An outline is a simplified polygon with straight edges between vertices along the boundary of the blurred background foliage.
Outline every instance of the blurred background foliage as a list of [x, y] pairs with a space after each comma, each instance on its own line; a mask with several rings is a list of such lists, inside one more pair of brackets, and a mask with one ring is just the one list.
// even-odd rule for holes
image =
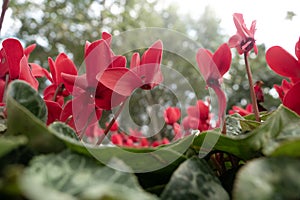
[[[106, 31], [115, 36], [134, 29], [148, 27], [155, 27], [171, 29], [188, 37], [188, 45], [184, 43], [177, 44], [176, 38], [160, 35], [168, 39], [167, 46], [180, 51], [190, 51], [187, 58], [178, 55], [174, 52], [165, 51], [163, 57], [163, 64], [177, 70], [181, 75], [189, 81], [195, 93], [189, 92], [184, 93], [184, 103], [175, 98], [174, 92], [166, 91], [162, 93], [163, 88], [158, 88], [156, 92], [151, 92], [151, 100], [149, 104], [158, 103], [165, 107], [178, 105], [181, 103], [182, 108], [194, 103], [196, 98], [203, 99], [208, 95], [204, 82], [196, 68], [195, 57], [197, 49], [201, 46], [214, 52], [223, 42], [227, 42], [229, 36], [224, 34], [220, 27], [221, 19], [217, 18], [213, 8], [206, 7], [202, 15], [196, 19], [188, 15], [177, 14], [177, 5], [162, 6], [158, 0], [141, 1], [137, 0], [64, 0], [16, 0], [10, 2], [9, 6], [12, 11], [12, 30], [15, 30], [13, 36], [20, 38], [27, 45], [34, 43], [38, 44], [30, 59], [48, 68], [47, 57], [55, 58], [59, 52], [66, 52], [79, 68], [84, 59], [83, 52], [85, 41], [93, 41], [99, 39], [102, 31]], [[250, 96], [243, 59], [233, 51], [233, 60], [230, 72], [224, 77], [224, 85], [228, 98], [228, 110], [233, 105], [244, 106], [249, 103]], [[265, 83], [264, 87], [265, 97], [265, 108], [272, 109], [280, 103], [275, 92], [272, 87], [274, 83], [280, 84], [281, 78], [276, 75], [267, 67], [264, 56], [266, 50], [264, 45], [259, 45], [259, 54], [255, 56], [251, 54], [250, 64], [252, 68], [254, 81], [261, 80]], [[131, 38], [126, 38], [126, 46], [141, 40], [149, 40], [149, 45], [155, 41], [142, 35], [131, 34]], [[171, 89], [181, 91], [180, 79], [174, 76]], [[135, 109], [136, 120], [145, 119], [144, 123], [148, 123], [149, 119], [138, 112], [144, 109]], [[146, 102], [140, 98], [134, 98], [130, 104], [143, 107]], [[113, 50], [118, 54], [118, 48], [122, 47], [123, 41], [114, 42]], [[131, 52], [125, 54], [130, 60]], [[132, 49], [143, 53], [143, 49]], [[136, 95], [146, 95], [138, 91]]]

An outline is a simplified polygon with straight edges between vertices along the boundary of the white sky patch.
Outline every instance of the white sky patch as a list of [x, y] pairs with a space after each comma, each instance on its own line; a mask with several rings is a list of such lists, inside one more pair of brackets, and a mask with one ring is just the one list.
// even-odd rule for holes
[[[258, 44], [264, 43], [268, 48], [275, 45], [281, 46], [294, 55], [294, 50], [295, 44], [298, 40], [300, 35], [300, 1], [292, 0], [279, 1], [269, 0], [253, 0], [251, 1], [245, 0], [172, 0], [163, 0], [162, 5], [166, 6], [170, 4], [175, 3], [179, 5], [179, 9], [178, 12], [182, 14], [190, 14], [195, 18], [199, 18], [207, 5], [211, 6], [216, 12], [217, 17], [221, 19], [221, 26], [227, 34], [231, 35], [235, 34], [236, 30], [233, 21], [232, 15], [236, 12], [243, 14], [247, 27], [251, 25], [252, 20], [256, 20], [257, 22], [256, 40]], [[297, 15], [291, 20], [286, 20], [287, 11], [292, 11]]]

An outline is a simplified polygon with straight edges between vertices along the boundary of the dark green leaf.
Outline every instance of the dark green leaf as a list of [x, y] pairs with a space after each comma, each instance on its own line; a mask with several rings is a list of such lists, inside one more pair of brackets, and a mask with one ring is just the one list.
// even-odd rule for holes
[[27, 138], [23, 136], [19, 136], [15, 137], [11, 136], [7, 137], [1, 136], [0, 139], [0, 157], [8, 153], [12, 150], [18, 147], [27, 143]]
[[300, 195], [300, 170], [299, 172], [300, 164], [300, 160], [292, 158], [286, 157], [278, 157], [274, 158], [266, 158], [256, 159], [246, 164], [238, 173], [234, 189], [234, 194], [235, 199], [244, 200], [261, 199], [265, 200], [282, 199], [299, 199]]
[[[144, 192], [139, 185], [134, 175], [111, 169], [111, 168], [102, 166], [94, 160], [87, 157], [72, 153], [69, 150], [56, 155], [53, 154], [49, 155], [38, 156], [31, 162], [29, 167], [25, 170], [23, 175], [20, 180], [20, 186], [25, 196], [33, 200], [48, 199], [112, 199], [156, 199], [156, 197]], [[124, 164], [117, 160], [112, 159], [111, 161], [114, 165], [118, 165], [125, 168]]]
[[47, 118], [47, 109], [45, 104], [43, 100], [40, 96], [38, 92], [34, 89], [27, 83], [24, 81], [18, 80], [16, 80], [9, 84], [9, 86], [7, 92], [7, 97], [8, 99], [12, 99], [19, 103], [19, 104], [23, 106], [39, 119], [44, 122], [46, 122]]
[[235, 136], [242, 135], [243, 133], [242, 127], [240, 121], [244, 119], [243, 117], [238, 114], [232, 114], [234, 115], [230, 115], [226, 117], [226, 134], [230, 136]]
[[213, 172], [207, 163], [204, 159], [200, 159], [196, 157], [194, 157], [181, 164], [177, 170], [174, 173], [170, 181], [161, 196], [161, 199], [165, 200], [170, 199], [174, 200], [179, 199], [177, 200], [185, 199], [194, 200], [192, 199], [198, 200], [205, 199], [220, 199], [225, 200], [230, 198], [227, 193], [221, 185], [219, 179], [215, 176]]
[[71, 149], [75, 151], [95, 158], [103, 163], [108, 164], [112, 156], [116, 157], [124, 162], [135, 172], [146, 172], [158, 170], [169, 165], [175, 161], [182, 162], [185, 158], [184, 154], [189, 147], [192, 143], [194, 136], [192, 135], [185, 138], [172, 144], [161, 147], [155, 148], [126, 148], [114, 146], [107, 146], [101, 145], [99, 146], [93, 145], [78, 141], [76, 139], [66, 136], [64, 132], [59, 131], [64, 131], [65, 125], [59, 122], [50, 125], [49, 128], [58, 138], [65, 142], [67, 146]]
[[79, 139], [77, 135], [73, 129], [69, 126], [64, 123], [60, 122], [55, 122], [50, 125], [52, 130], [53, 130], [57, 133], [60, 133], [60, 136], [67, 138], [75, 139], [75, 140], [79, 141]]
[[[233, 137], [223, 135], [216, 131], [210, 131], [202, 133], [194, 139], [193, 146], [197, 150], [203, 150], [204, 148], [206, 154], [213, 150], [225, 151], [238, 157], [247, 160], [256, 157], [262, 154], [268, 155], [272, 155], [273, 153], [277, 155], [285, 155], [284, 153], [288, 153], [286, 155], [295, 156], [299, 156], [300, 145], [298, 148], [296, 144], [300, 138], [300, 117], [295, 113], [283, 106], [280, 106], [277, 111], [273, 112], [267, 120], [257, 128], [252, 131], [246, 135], [241, 135]], [[290, 142], [293, 141], [293, 145], [292, 145], [290, 150], [286, 142]], [[284, 144], [284, 149], [280, 150], [279, 147]]]
[[[13, 81], [9, 86], [7, 94], [7, 117], [8, 115], [7, 124], [7, 135], [24, 135], [28, 137], [28, 145], [36, 151], [39, 152], [47, 152], [60, 151], [64, 147], [63, 143], [54, 136], [47, 128], [45, 123], [41, 121], [39, 117], [44, 118], [46, 113], [44, 110], [44, 106], [43, 100], [39, 97], [38, 93], [34, 90], [26, 83], [22, 81]], [[31, 96], [28, 97], [29, 93]], [[24, 96], [23, 98], [22, 93]]]

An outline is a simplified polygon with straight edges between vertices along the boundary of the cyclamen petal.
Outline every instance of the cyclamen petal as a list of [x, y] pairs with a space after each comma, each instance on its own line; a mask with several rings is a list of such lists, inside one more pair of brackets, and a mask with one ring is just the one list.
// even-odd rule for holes
[[60, 119], [61, 111], [62, 113], [62, 108], [60, 104], [56, 102], [47, 100], [45, 100], [45, 103], [47, 107], [48, 113], [47, 121], [47, 125], [48, 125]]
[[213, 55], [213, 60], [217, 67], [221, 76], [223, 76], [227, 71], [228, 73], [229, 67], [230, 69], [231, 61], [232, 57], [230, 49], [228, 45], [229, 44], [224, 43], [217, 49]]
[[39, 83], [36, 79], [32, 74], [28, 64], [26, 56], [24, 55], [21, 60], [20, 63], [20, 70], [19, 75], [18, 75], [20, 80], [23, 80], [27, 82], [34, 88], [37, 90], [38, 88]]
[[110, 68], [112, 69], [108, 69], [101, 74], [97, 74], [97, 79], [104, 85], [115, 92], [121, 95], [126, 96], [130, 96], [134, 89], [141, 87], [143, 84], [142, 80], [135, 73], [130, 70], [126, 68]]
[[300, 97], [299, 99], [300, 91], [300, 82], [299, 82], [293, 86], [286, 94], [284, 97], [283, 101], [283, 105], [284, 105], [295, 112], [299, 115], [300, 115]]
[[296, 59], [289, 53], [286, 50], [279, 46], [274, 46], [270, 48], [269, 48], [266, 53], [266, 60], [271, 69], [280, 75], [288, 77], [296, 77], [300, 78], [300, 65]]
[[16, 79], [19, 77], [20, 69], [20, 62], [24, 55], [23, 46], [22, 48], [21, 42], [16, 39], [11, 38], [4, 40], [2, 43], [3, 49], [2, 47], [1, 54], [0, 73], [1, 77], [2, 75], [3, 77], [8, 70], [10, 77], [11, 80]]
[[300, 36], [299, 39], [295, 46], [295, 54], [298, 59], [298, 63], [300, 64]]

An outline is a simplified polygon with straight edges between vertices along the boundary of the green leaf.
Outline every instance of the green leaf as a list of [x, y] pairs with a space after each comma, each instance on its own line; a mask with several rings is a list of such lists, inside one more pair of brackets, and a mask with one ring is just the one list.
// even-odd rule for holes
[[[65, 151], [56, 155], [55, 154], [39, 156], [32, 160], [29, 167], [25, 169], [23, 174], [19, 181], [21, 189], [25, 196], [30, 199], [36, 200], [45, 199], [43, 200], [57, 199], [55, 200], [64, 199], [126, 199], [130, 200], [141, 199], [157, 199], [156, 197], [147, 193], [141, 189], [135, 176], [131, 174], [111, 169], [111, 168], [102, 166], [94, 160], [87, 157], [72, 153], [69, 151]], [[110, 162], [125, 168], [124, 164], [117, 160], [112, 159]]]
[[246, 119], [240, 115], [236, 113], [237, 114], [230, 115], [226, 117], [226, 134], [230, 136], [236, 136], [245, 134], [250, 131], [254, 130], [256, 128], [261, 125], [261, 123], [251, 119]]
[[[300, 146], [296, 147], [300, 139], [300, 117], [296, 113], [281, 105], [276, 111], [272, 113], [264, 123], [246, 135], [231, 136], [223, 135], [214, 130], [201, 133], [201, 134], [194, 139], [193, 144], [193, 148], [199, 151], [203, 149], [206, 150], [206, 154], [213, 150], [223, 151], [236, 156], [242, 159], [246, 160], [262, 155], [260, 154], [269, 155], [280, 155], [299, 156]], [[287, 145], [288, 141], [292, 144], [290, 148]], [[284, 145], [281, 150], [281, 145]]]
[[68, 147], [74, 151], [93, 157], [103, 163], [108, 164], [112, 156], [116, 157], [124, 162], [135, 172], [146, 172], [158, 170], [171, 164], [176, 161], [177, 162], [182, 162], [185, 158], [184, 154], [189, 147], [192, 143], [194, 136], [192, 135], [188, 136], [183, 139], [172, 144], [160, 147], [154, 148], [127, 148], [114, 146], [94, 145], [89, 144], [82, 142], [70, 137], [65, 135], [65, 129], [71, 129], [62, 123], [58, 122], [50, 125], [49, 128], [58, 138], [65, 142]]
[[299, 172], [300, 164], [300, 160], [292, 158], [286, 157], [278, 157], [274, 158], [264, 158], [256, 159], [247, 163], [243, 168], [238, 172], [233, 193], [234, 199], [246, 200], [259, 199], [267, 200], [280, 199], [299, 199], [300, 195], [300, 170]]
[[242, 128], [240, 122], [240, 120], [244, 119], [243, 117], [238, 114], [232, 114], [234, 115], [230, 115], [226, 117], [226, 134], [232, 136], [237, 136], [243, 134]]
[[170, 181], [167, 185], [160, 198], [164, 200], [170, 199], [175, 200], [187, 199], [191, 200], [195, 199], [199, 200], [204, 199], [220, 199], [224, 200], [229, 199], [229, 196], [222, 186], [219, 180], [215, 175], [207, 163], [204, 159], [200, 159], [196, 157], [194, 157], [181, 164], [177, 170], [174, 173]]
[[27, 138], [23, 136], [11, 137], [13, 136], [7, 137], [1, 136], [0, 139], [0, 157], [1, 157], [8, 153], [12, 150], [18, 147], [27, 143]]
[[64, 147], [63, 143], [54, 136], [48, 129], [45, 123], [40, 119], [45, 120], [45, 116], [47, 113], [45, 110], [45, 105], [43, 101], [36, 91], [29, 85], [23, 81], [18, 80], [11, 83], [9, 86], [7, 94], [7, 117], [8, 115], [7, 124], [7, 135], [24, 135], [28, 137], [28, 146], [38, 152], [44, 153], [47, 152], [60, 151]]
[[14, 100], [27, 109], [35, 116], [39, 119], [44, 122], [46, 122], [47, 118], [47, 109], [45, 104], [43, 100], [40, 96], [38, 92], [34, 89], [27, 83], [24, 81], [18, 80], [16, 80], [9, 84], [9, 86], [7, 92], [7, 96], [8, 100], [13, 99]]

